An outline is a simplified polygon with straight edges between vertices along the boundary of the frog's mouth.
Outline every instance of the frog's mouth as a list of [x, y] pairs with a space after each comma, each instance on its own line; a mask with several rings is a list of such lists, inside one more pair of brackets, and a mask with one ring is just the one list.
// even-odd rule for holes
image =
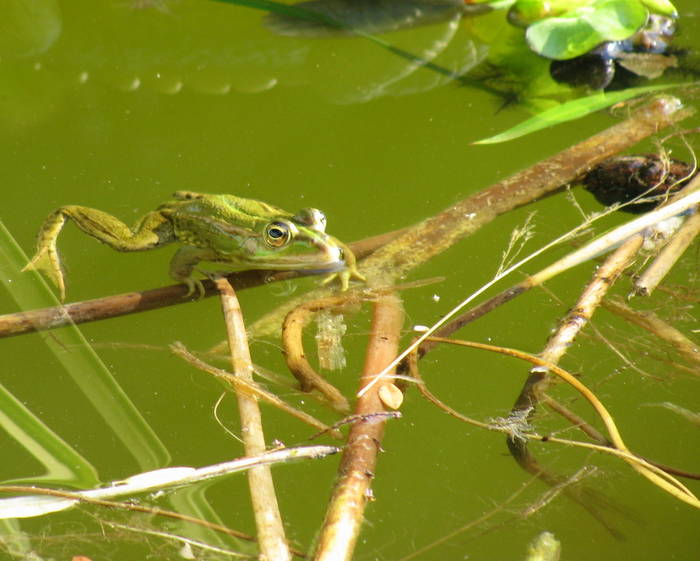
[[273, 253], [268, 255], [250, 256], [246, 260], [251, 267], [274, 270], [298, 270], [310, 273], [330, 273], [339, 271], [347, 267], [343, 248], [328, 242], [330, 240], [320, 239], [311, 243], [307, 240], [288, 246], [285, 250], [291, 252], [286, 255], [281, 252]]
[[319, 243], [308, 249], [310, 253], [299, 253], [288, 256], [277, 254], [271, 259], [265, 258], [255, 261], [256, 266], [262, 268], [278, 270], [301, 270], [310, 273], [330, 273], [339, 271], [347, 267], [342, 248]]

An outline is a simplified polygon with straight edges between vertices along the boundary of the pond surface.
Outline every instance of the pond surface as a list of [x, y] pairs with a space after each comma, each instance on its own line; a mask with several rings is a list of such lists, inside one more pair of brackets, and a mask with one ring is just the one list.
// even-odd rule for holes
[[[279, 37], [266, 30], [260, 11], [212, 2], [145, 0], [76, 1], [35, 3], [36, 33], [0, 60], [0, 130], [4, 200], [0, 219], [28, 255], [43, 217], [62, 204], [77, 204], [103, 209], [130, 224], [181, 190], [233, 194], [267, 201], [291, 211], [310, 206], [324, 209], [331, 234], [347, 242], [408, 226], [618, 121], [605, 112], [502, 145], [476, 146], [469, 143], [507, 129], [530, 115], [525, 109], [456, 83], [363, 39]], [[468, 427], [438, 410], [410, 388], [399, 420], [390, 420], [355, 560], [524, 560], [528, 543], [544, 529], [558, 536], [566, 560], [699, 560], [698, 512], [658, 490], [617, 458], [543, 443], [532, 450], [550, 469], [569, 476], [585, 465], [596, 467], [586, 483], [612, 501], [605, 520], [626, 537], [618, 540], [583, 509], [560, 494], [529, 517], [521, 513], [548, 490], [520, 469], [509, 455], [503, 435]], [[88, 486], [168, 465], [204, 466], [243, 455], [234, 399], [228, 395], [217, 408], [222, 385], [172, 355], [167, 346], [179, 340], [192, 350], [206, 350], [226, 338], [218, 301], [208, 300], [79, 326], [94, 355], [77, 350], [77, 339], [33, 334], [3, 340], [2, 385], [10, 394], [82, 459], [83, 471], [37, 444], [36, 433], [25, 433], [3, 419], [1, 481], [50, 479], [61, 488]], [[562, 363], [592, 388], [612, 412], [630, 448], [648, 458], [690, 471], [699, 471], [700, 445], [696, 427], [662, 403], [700, 412], [699, 372], [682, 363], [668, 346], [602, 309]], [[428, 325], [494, 276], [512, 232], [536, 211], [529, 252], [582, 222], [579, 209], [562, 193], [504, 216], [413, 272], [406, 282], [443, 277], [443, 281], [402, 291], [407, 314], [404, 343], [410, 341], [412, 325]], [[0, 559], [22, 558], [33, 550], [43, 559], [174, 559], [181, 544], [124, 528], [159, 529], [233, 549], [247, 548], [199, 528], [86, 506], [69, 512], [2, 524], [4, 536], [25, 535], [30, 541], [0, 548]], [[528, 366], [479, 351], [441, 347], [424, 360], [422, 372], [433, 392], [459, 411], [483, 421], [508, 415]], [[68, 276], [68, 302], [171, 284], [166, 272], [174, 249], [120, 255], [68, 225], [58, 241]], [[460, 337], [538, 352], [591, 275], [595, 265], [587, 263], [460, 331]], [[309, 547], [322, 521], [337, 466], [336, 457], [273, 468], [288, 537], [302, 549]], [[157, 504], [254, 533], [245, 477], [235, 476], [160, 497]], [[462, 72], [483, 60], [488, 48], [472, 40], [467, 23], [454, 20], [387, 34], [382, 38], [413, 53], [436, 53], [436, 63]], [[677, 291], [658, 293], [640, 307], [654, 310], [697, 341], [698, 244], [678, 264], [667, 283]], [[369, 328], [369, 306], [348, 319], [348, 367], [328, 375], [348, 397], [354, 395]], [[318, 283], [316, 277], [249, 289], [239, 296], [249, 322]], [[37, 280], [2, 266], [10, 290], [0, 293], [2, 313], [52, 305], [44, 296], [33, 296]], [[267, 440], [303, 445], [316, 430], [270, 407], [264, 407]], [[678, 0], [681, 48], [700, 49], [700, 15], [695, 0]], [[253, 341], [253, 362], [287, 376], [276, 336]], [[331, 424], [339, 416], [289, 387], [270, 384], [272, 390]], [[568, 389], [558, 388], [557, 397], [589, 420], [594, 418], [589, 406]], [[565, 425], [545, 411], [535, 420], [538, 431], [561, 430]], [[575, 190], [577, 203], [588, 213], [601, 209], [589, 194]], [[565, 253], [560, 247], [526, 268], [531, 273]], [[675, 139], [674, 156], [687, 159], [687, 149]], [[473, 523], [500, 505], [502, 510], [480, 524]], [[626, 295], [630, 287], [624, 279], [615, 292]], [[82, 387], [69, 372], [83, 372]], [[655, 150], [651, 141], [634, 151]], [[580, 438], [572, 428], [561, 435]], [[200, 558], [225, 558], [202, 552]], [[698, 126], [697, 117], [682, 126]]]

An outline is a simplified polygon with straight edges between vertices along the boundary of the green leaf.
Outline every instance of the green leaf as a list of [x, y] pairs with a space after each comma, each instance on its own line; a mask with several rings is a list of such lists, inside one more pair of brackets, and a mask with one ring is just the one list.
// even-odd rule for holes
[[649, 8], [653, 12], [672, 17], [677, 17], [678, 13], [674, 5], [668, 0], [641, 0], [641, 2]]
[[493, 144], [512, 140], [558, 124], [578, 119], [615, 104], [646, 93], [656, 92], [680, 86], [678, 84], [664, 84], [660, 85], [643, 87], [607, 93], [599, 93], [567, 102], [545, 111], [499, 134], [471, 143], [474, 144]]
[[586, 20], [599, 34], [604, 41], [618, 41], [626, 39], [635, 33], [646, 23], [648, 16], [648, 11], [639, 0], [599, 0], [595, 5], [594, 11], [583, 16]]
[[511, 24], [521, 27], [524, 27], [544, 18], [561, 16], [565, 13], [577, 8], [590, 5], [593, 0], [517, 0], [508, 13], [508, 19]]
[[[158, 468], [168, 464], [170, 460], [169, 452], [140, 411], [119, 385], [107, 366], [80, 331], [74, 324], [41, 336], [43, 341], [54, 354], [57, 363], [62, 365], [77, 387], [85, 396], [86, 404], [91, 404], [114, 434], [114, 440], [119, 440], [144, 470]], [[29, 260], [12, 235], [0, 220], [0, 286], [4, 286], [23, 310], [59, 304], [44, 281], [37, 272], [21, 273], [20, 270]], [[38, 460], [47, 466], [70, 456], [61, 443], [17, 407], [12, 407], [17, 413], [17, 417], [8, 421], [17, 427], [15, 434], [21, 435], [26, 432], [34, 441], [21, 442], [33, 453], [35, 440], [41, 447], [36, 447]], [[3, 420], [3, 410], [10, 406], [10, 396], [0, 396], [0, 425]], [[76, 474], [85, 477], [89, 475], [91, 466], [76, 465]]]
[[564, 60], [573, 58], [587, 52], [602, 42], [600, 35], [590, 23], [583, 18], [561, 17], [553, 17], [541, 20], [529, 26], [526, 31], [526, 39], [529, 46], [534, 52], [549, 59]]
[[643, 26], [647, 19], [648, 11], [638, 0], [598, 0], [571, 10], [558, 17], [545, 18], [529, 26], [526, 32], [526, 39], [531, 49], [542, 56], [557, 60], [567, 60], [586, 53], [602, 42], [624, 40], [632, 35]]

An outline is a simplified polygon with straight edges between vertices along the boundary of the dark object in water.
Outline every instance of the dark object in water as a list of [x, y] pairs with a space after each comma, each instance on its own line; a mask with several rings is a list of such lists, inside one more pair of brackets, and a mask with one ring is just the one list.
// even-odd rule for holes
[[664, 160], [656, 154], [646, 154], [614, 157], [604, 161], [585, 174], [580, 181], [588, 191], [592, 193], [598, 202], [607, 206], [627, 203], [640, 196], [640, 200], [625, 206], [621, 210], [637, 214], [652, 210], [672, 193], [678, 190], [688, 182], [694, 174], [694, 167], [684, 162], [673, 159]]
[[280, 12], [271, 13], [265, 17], [265, 26], [276, 34], [300, 37], [318, 37], [351, 36], [356, 35], [355, 31], [362, 33], [377, 34], [448, 21], [456, 16], [483, 13], [492, 10], [489, 6], [482, 4], [473, 5], [465, 4], [464, 0], [310, 0], [289, 5], [293, 8], [298, 8], [320, 16], [318, 19], [298, 17]]
[[618, 89], [626, 87], [638, 77], [653, 79], [662, 75], [667, 68], [677, 66], [678, 62], [675, 56], [665, 54], [675, 31], [674, 19], [664, 16], [652, 14], [644, 28], [626, 40], [604, 42], [586, 54], [567, 60], [554, 60], [550, 66], [550, 74], [555, 81], [575, 86], [587, 86], [593, 89]]

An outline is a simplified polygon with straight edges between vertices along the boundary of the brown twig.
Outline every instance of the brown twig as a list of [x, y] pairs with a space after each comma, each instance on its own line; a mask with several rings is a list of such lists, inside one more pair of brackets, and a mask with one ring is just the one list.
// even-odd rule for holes
[[[643, 236], [637, 235], [626, 242], [611, 255], [595, 272], [593, 279], [584, 290], [575, 305], [560, 322], [557, 330], [550, 338], [540, 355], [543, 360], [556, 364], [566, 352], [578, 334], [588, 322], [610, 287], [624, 270], [634, 259], [643, 242]], [[547, 375], [546, 371], [532, 369], [530, 374], [513, 408], [513, 412], [536, 407], [540, 400], [539, 396], [545, 391], [551, 379]]]
[[[204, 295], [187, 296], [188, 288], [182, 284], [176, 284], [149, 290], [126, 293], [36, 310], [0, 315], [0, 338], [15, 336], [37, 331], [58, 328], [72, 323], [79, 324], [153, 310], [174, 305], [196, 302], [201, 299], [219, 295], [213, 280], [203, 279]], [[238, 291], [309, 275], [300, 271], [288, 271], [280, 272], [252, 270], [232, 273], [225, 276]], [[350, 247], [358, 259], [365, 257], [382, 245], [401, 234], [405, 230], [397, 230], [351, 243]]]
[[[262, 556], [271, 561], [285, 561], [290, 559], [290, 552], [285, 538], [284, 529], [276, 498], [270, 469], [266, 465], [250, 469], [248, 479], [257, 530], [258, 542]], [[253, 382], [253, 368], [248, 346], [246, 332], [239, 304], [234, 291], [228, 280], [222, 278], [215, 281], [221, 296], [222, 307], [225, 317], [233, 370], [236, 376], [248, 382]], [[240, 391], [236, 391], [241, 421], [241, 435], [244, 443], [246, 455], [254, 456], [265, 452], [266, 446], [261, 416], [256, 397]]]
[[[385, 411], [377, 392], [379, 388], [375, 386], [375, 391], [368, 392], [357, 400], [355, 412], [362, 419], [352, 425], [340, 465], [334, 491], [325, 518], [314, 557], [315, 561], [347, 561], [351, 559], [363, 519], [364, 509], [371, 495], [371, 485], [384, 428], [385, 418], [370, 416], [375, 413]], [[374, 306], [373, 323], [360, 385], [364, 387], [372, 381], [377, 372], [381, 371], [396, 355], [403, 318], [403, 312], [399, 298], [393, 294], [387, 294], [379, 297]]]
[[[434, 332], [433, 336], [447, 337], [467, 324], [481, 317], [487, 313], [572, 267], [602, 251], [606, 251], [615, 243], [621, 243], [625, 239], [642, 231], [657, 220], [653, 211], [624, 225], [569, 254], [522, 281], [496, 295], [490, 299], [458, 315]], [[688, 209], [694, 205], [685, 206], [686, 197], [697, 200], [697, 192], [700, 188], [700, 176], [696, 176], [683, 190], [677, 193], [669, 200], [669, 204], [679, 204]], [[424, 341], [420, 346], [419, 355], [423, 356], [435, 345], [429, 341]], [[640, 228], [639, 221], [646, 222]], [[402, 366], [399, 370], [401, 373], [406, 366]], [[426, 338], [429, 333], [421, 337]]]
[[[622, 272], [634, 259], [643, 242], [643, 236], [637, 235], [626, 242], [611, 255], [596, 271], [593, 279], [585, 289], [574, 306], [560, 322], [559, 327], [547, 343], [540, 356], [543, 360], [554, 364], [558, 363], [578, 334], [588, 322], [610, 287]], [[520, 415], [531, 418], [543, 395], [552, 380], [546, 369], [533, 367], [511, 411], [511, 416]], [[550, 472], [535, 459], [527, 445], [527, 440], [509, 437], [507, 441], [508, 449], [520, 467], [529, 473], [535, 475], [544, 482], [553, 487], [559, 485], [565, 477]], [[601, 516], [600, 509], [584, 495], [577, 491], [568, 495], [586, 509], [614, 535], [619, 538], [619, 533], [610, 526]]]
[[350, 412], [350, 406], [347, 400], [337, 388], [331, 384], [322, 376], [315, 371], [306, 358], [303, 346], [303, 328], [318, 311], [346, 308], [350, 305], [357, 305], [359, 301], [359, 293], [353, 292], [324, 298], [305, 303], [290, 311], [285, 318], [282, 331], [282, 340], [286, 363], [291, 372], [298, 379], [302, 391], [309, 392], [315, 389], [321, 393], [332, 407], [342, 413]]
[[342, 438], [341, 433], [333, 430], [329, 426], [312, 416], [290, 405], [276, 395], [269, 392], [253, 381], [249, 381], [223, 370], [210, 365], [196, 357], [186, 349], [182, 343], [176, 342], [169, 347], [178, 356], [201, 371], [208, 373], [227, 383], [238, 392], [242, 392], [268, 403], [284, 411], [290, 415], [313, 427], [331, 435], [335, 438]]
[[689, 114], [686, 110], [681, 109], [678, 100], [674, 98], [658, 98], [636, 113], [629, 119], [613, 126], [575, 145], [457, 203], [441, 213], [422, 222], [391, 242], [380, 248], [364, 261], [362, 272], [371, 276], [379, 271], [395, 279], [453, 245], [458, 240], [474, 232], [497, 216], [529, 203], [559, 189], [583, 172], [609, 157]]

